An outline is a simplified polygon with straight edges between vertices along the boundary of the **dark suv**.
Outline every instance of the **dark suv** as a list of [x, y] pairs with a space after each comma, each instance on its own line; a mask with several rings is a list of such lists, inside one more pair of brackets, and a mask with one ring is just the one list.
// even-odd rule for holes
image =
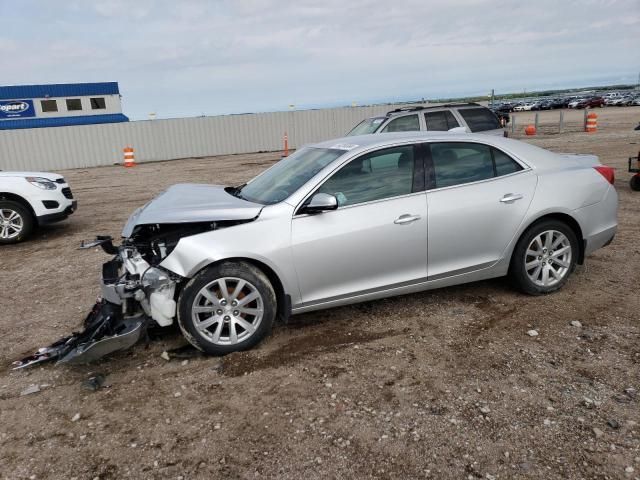
[[354, 127], [347, 135], [349, 136], [378, 133], [413, 131], [448, 131], [490, 134], [504, 136], [503, 124], [509, 119], [502, 120], [491, 110], [476, 103], [461, 103], [435, 106], [416, 106], [400, 108], [390, 111], [386, 115], [367, 118]]

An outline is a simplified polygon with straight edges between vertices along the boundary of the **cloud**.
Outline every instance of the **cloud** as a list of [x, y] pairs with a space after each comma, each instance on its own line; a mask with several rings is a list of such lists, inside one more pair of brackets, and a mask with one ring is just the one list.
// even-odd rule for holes
[[119, 80], [128, 114], [140, 118], [155, 110], [160, 117], [283, 109], [290, 103], [302, 106], [370, 101], [387, 98], [435, 97], [517, 87], [530, 90], [539, 85], [563, 83], [579, 85], [592, 78], [635, 79], [640, 66], [637, 56], [630, 55], [640, 42], [640, 5], [637, 0], [507, 2], [480, 0], [439, 1], [409, 0], [384, 3], [372, 0], [337, 0], [284, 2], [273, 0], [183, 0], [179, 2], [164, 0], [117, 0], [50, 2], [43, 0], [23, 0], [2, 12], [4, 29], [0, 35], [0, 55], [11, 60], [12, 70], [3, 69], [4, 83], [35, 83]]

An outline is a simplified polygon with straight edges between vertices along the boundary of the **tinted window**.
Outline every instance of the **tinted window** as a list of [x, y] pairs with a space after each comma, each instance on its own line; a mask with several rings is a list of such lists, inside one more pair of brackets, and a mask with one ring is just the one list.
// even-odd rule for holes
[[374, 133], [377, 129], [384, 121], [386, 117], [377, 117], [373, 118], [366, 119], [361, 122], [348, 133], [347, 136], [361, 135]]
[[472, 133], [477, 132], [495, 129], [499, 129], [500, 125], [496, 115], [488, 109], [483, 107], [477, 108], [462, 108], [457, 110], [464, 119]]
[[67, 110], [70, 111], [75, 111], [82, 110], [82, 106], [81, 101], [80, 99], [67, 99], [66, 102]]
[[274, 204], [286, 199], [326, 166], [345, 153], [345, 150], [312, 148], [304, 148], [297, 151], [292, 155], [280, 161], [238, 190], [232, 193], [239, 197], [254, 202], [265, 204]]
[[41, 100], [41, 104], [42, 112], [57, 112], [58, 110], [57, 104], [56, 100]]
[[493, 153], [497, 176], [507, 175], [518, 171], [522, 170], [522, 167], [510, 157], [503, 152], [496, 149], [492, 149]]
[[418, 115], [410, 115], [399, 117], [390, 121], [387, 125], [381, 132], [394, 132], [415, 131], [419, 131], [420, 127]]
[[459, 124], [451, 112], [447, 110], [443, 110], [445, 111], [429, 112], [425, 113], [425, 118], [427, 130], [432, 131], [447, 131], [451, 129], [459, 126]]
[[490, 148], [486, 145], [456, 142], [449, 143], [435, 143], [430, 145], [435, 179], [435, 188], [439, 188], [487, 179], [494, 177], [494, 171], [492, 157]]
[[455, 128], [460, 126], [459, 123], [454, 116], [451, 111], [445, 111], [445, 116], [446, 116], [449, 129]]
[[414, 160], [414, 150], [412, 146], [403, 146], [383, 150], [360, 157], [353, 160], [343, 167], [325, 182], [318, 191], [335, 195], [337, 197], [339, 206], [345, 206], [408, 194], [412, 192]]
[[106, 108], [106, 104], [105, 99], [101, 97], [96, 97], [98, 98], [90, 98], [90, 100], [91, 108], [95, 110], [96, 109], [104, 109]]

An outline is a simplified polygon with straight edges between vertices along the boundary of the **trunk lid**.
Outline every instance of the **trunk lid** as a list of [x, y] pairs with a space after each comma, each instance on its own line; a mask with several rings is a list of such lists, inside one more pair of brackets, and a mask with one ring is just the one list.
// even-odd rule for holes
[[584, 167], [593, 167], [601, 165], [598, 156], [591, 154], [560, 153], [559, 154], [562, 158], [574, 162], [576, 165]]

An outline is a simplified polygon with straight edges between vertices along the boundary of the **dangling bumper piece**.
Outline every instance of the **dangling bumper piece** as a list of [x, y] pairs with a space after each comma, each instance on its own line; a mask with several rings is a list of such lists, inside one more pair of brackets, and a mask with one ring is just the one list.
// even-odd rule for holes
[[146, 329], [147, 317], [143, 315], [132, 317], [123, 317], [120, 306], [99, 299], [85, 320], [84, 324], [85, 328], [82, 332], [74, 333], [57, 341], [49, 346], [40, 349], [35, 353], [12, 364], [14, 370], [24, 368], [36, 364], [56, 360], [60, 363], [70, 363], [75, 364], [88, 363], [111, 353], [131, 347], [140, 339]]

